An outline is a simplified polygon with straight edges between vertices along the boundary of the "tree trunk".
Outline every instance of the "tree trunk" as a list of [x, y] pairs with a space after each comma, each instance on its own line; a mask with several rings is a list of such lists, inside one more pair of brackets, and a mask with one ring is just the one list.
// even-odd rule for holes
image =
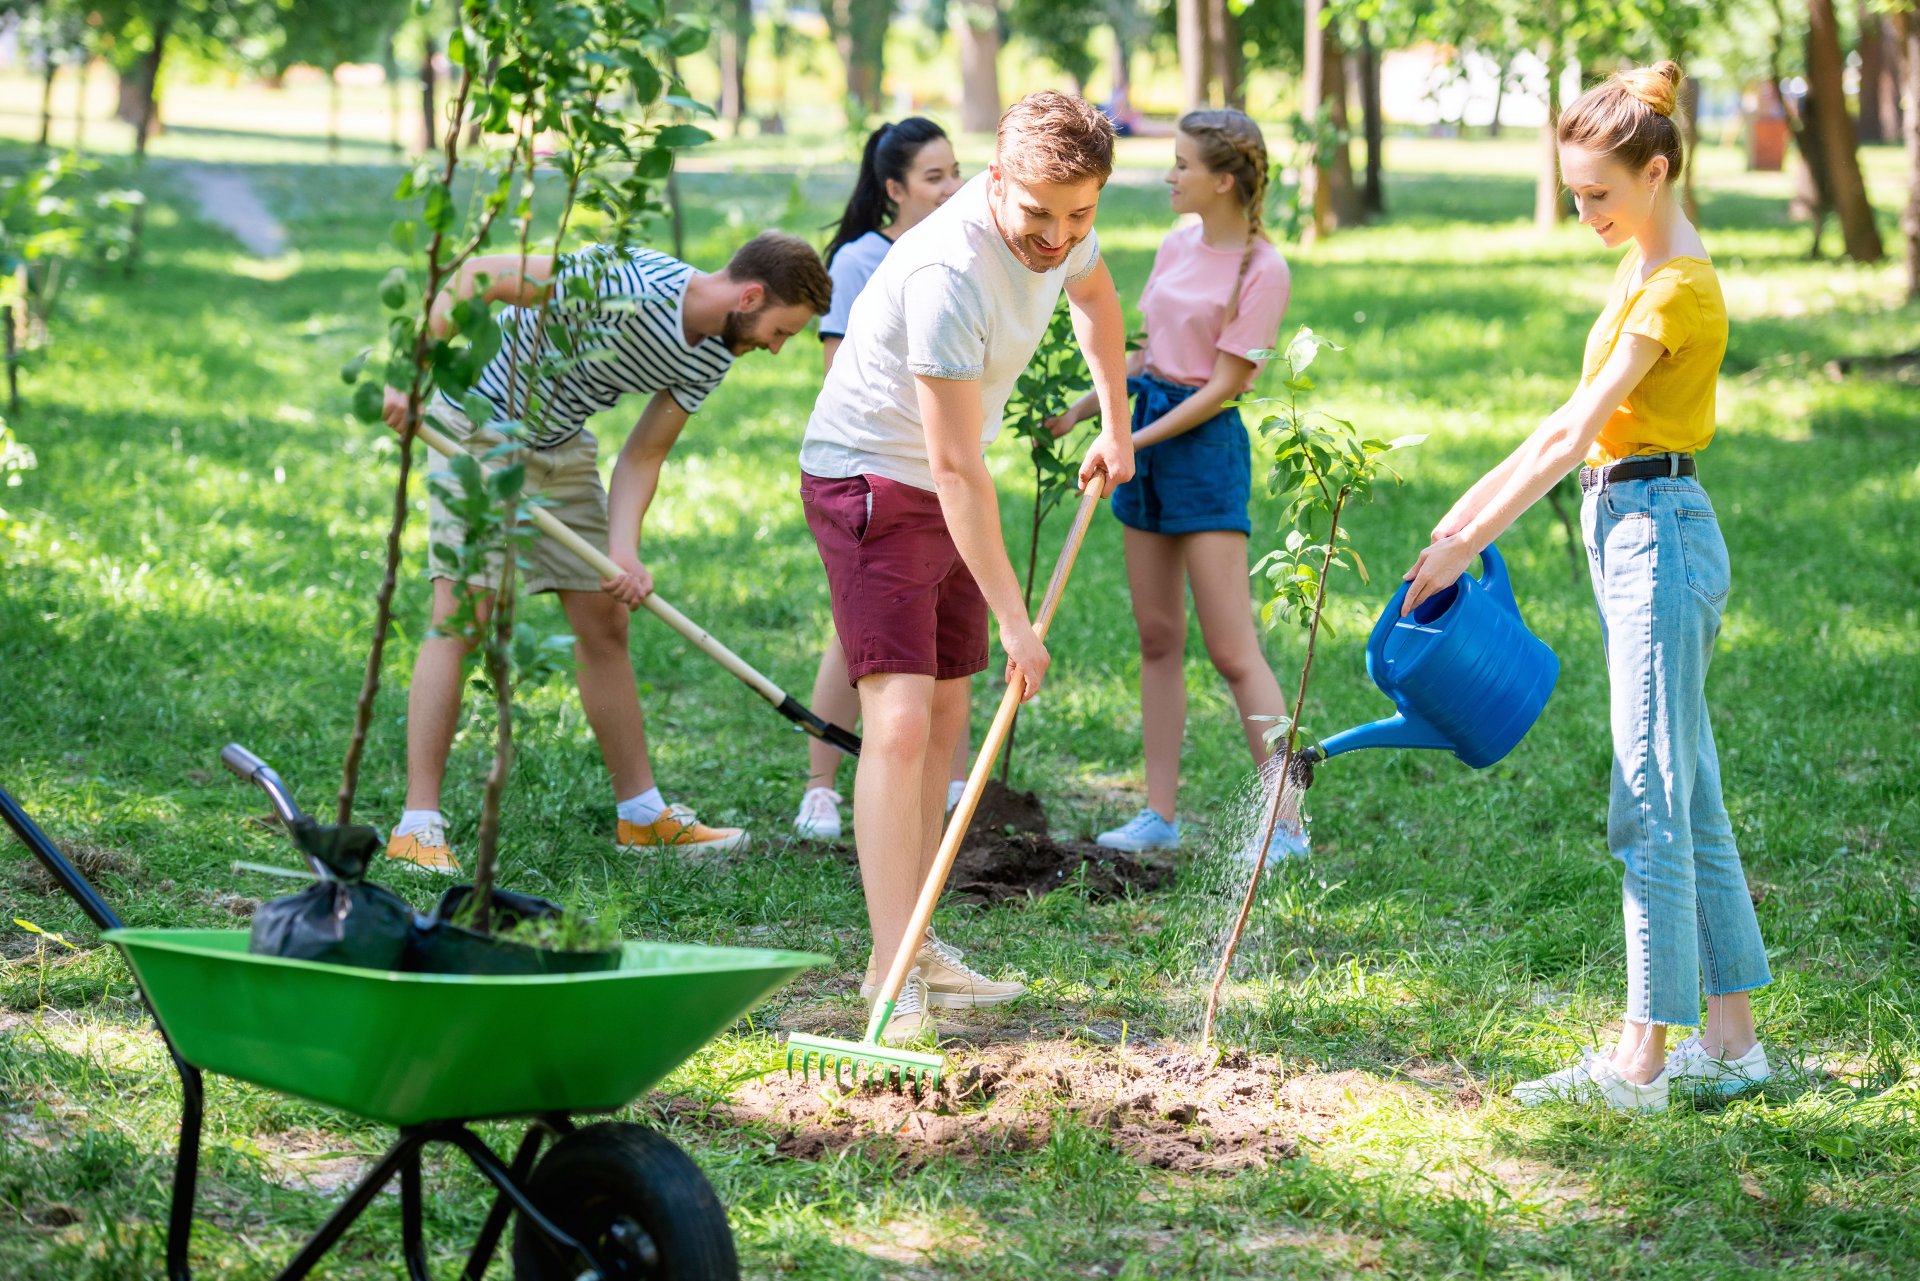
[[1131, 46], [1121, 27], [1121, 20], [1116, 18], [1111, 29], [1113, 44], [1112, 75], [1112, 96], [1115, 101], [1130, 101], [1131, 87]]
[[170, 34], [171, 16], [161, 19], [154, 29], [152, 49], [142, 58], [140, 79], [141, 95], [140, 119], [136, 127], [135, 154], [137, 161], [143, 161], [157, 121], [157, 87], [165, 51], [165, 44]]
[[717, 43], [720, 68], [720, 117], [727, 125], [731, 136], [738, 137], [742, 123], [750, 114], [747, 99], [746, 67], [751, 39], [753, 18], [751, 0], [728, 0], [726, 21], [722, 24]]
[[961, 129], [969, 133], [990, 133], [996, 131], [1001, 111], [1001, 95], [998, 73], [998, 58], [1000, 50], [998, 7], [989, 0], [953, 0], [949, 6], [949, 22], [955, 36], [960, 57], [962, 81]]
[[338, 77], [338, 68], [334, 67], [328, 74], [327, 151], [330, 160], [337, 161], [340, 147], [340, 107], [341, 93]]
[[1877, 262], [1885, 251], [1861, 176], [1852, 121], [1846, 108], [1842, 57], [1832, 0], [1809, 0], [1808, 73], [1810, 92], [1818, 103], [1813, 122], [1818, 131], [1833, 209], [1842, 231], [1846, 252], [1855, 262]]
[[1909, 301], [1920, 301], [1920, 10], [1910, 9], [1897, 16], [1902, 56], [1905, 107], [1903, 123], [1907, 164], [1907, 200], [1901, 223], [1904, 241], [1907, 273], [1907, 294]]
[[1381, 62], [1378, 49], [1372, 41], [1369, 25], [1362, 21], [1360, 30], [1359, 77], [1365, 151], [1365, 172], [1361, 203], [1363, 212], [1370, 217], [1384, 215], [1383, 162], [1383, 128]]
[[1511, 62], [1499, 64], [1492, 113], [1489, 125], [1489, 138], [1500, 138], [1502, 134], [1502, 123], [1501, 118], [1507, 81], [1511, 74]]
[[1888, 52], [1884, 38], [1882, 18], [1863, 0], [1857, 5], [1859, 74], [1857, 137], [1860, 144], [1875, 144], [1888, 141], [1898, 124], [1883, 111], [1882, 90], [1888, 68]]
[[1547, 71], [1547, 120], [1541, 131], [1541, 149], [1536, 184], [1535, 224], [1539, 230], [1552, 230], [1564, 216], [1560, 175], [1557, 156], [1557, 126], [1562, 107], [1560, 91], [1561, 62], [1556, 41], [1550, 39], [1542, 42], [1539, 48], [1539, 56]]
[[430, 153], [437, 148], [437, 74], [435, 66], [436, 50], [434, 38], [431, 33], [424, 33], [422, 56], [419, 73], [421, 93], [423, 132], [423, 150]]
[[1208, 17], [1210, 0], [1176, 0], [1176, 21], [1177, 55], [1182, 74], [1182, 84], [1186, 110], [1203, 109], [1211, 105], [1212, 74], [1215, 64], [1211, 49], [1211, 24]]
[[[847, 95], [862, 111], [871, 114], [883, 111], [884, 40], [891, 12], [891, 0], [832, 0], [822, 6], [845, 70]], [[974, 9], [973, 23], [991, 22], [996, 62], [998, 45], [998, 13], [993, 0], [964, 0], [963, 7]], [[991, 20], [980, 14], [979, 10], [991, 11]], [[996, 74], [995, 101], [998, 96]], [[996, 104], [995, 121], [999, 118]]]
[[1243, 54], [1238, 25], [1227, 0], [1207, 0], [1208, 46], [1214, 80], [1219, 84], [1221, 102], [1230, 108], [1245, 109]]
[[384, 44], [384, 77], [389, 97], [390, 150], [397, 156], [404, 153], [401, 95], [393, 35], [389, 33]]
[[1361, 194], [1355, 184], [1349, 143], [1350, 121], [1346, 55], [1334, 30], [1323, 32], [1323, 91], [1329, 110], [1330, 122], [1336, 133], [1325, 174], [1332, 224], [1336, 227], [1355, 227], [1364, 220]]
[[1690, 75], [1684, 78], [1679, 90], [1684, 158], [1683, 162], [1682, 191], [1683, 207], [1689, 219], [1697, 225], [1699, 220], [1694, 181], [1695, 171], [1695, 158], [1698, 146], [1698, 127], [1701, 87], [1697, 78]]
[[[1302, 98], [1301, 113], [1317, 137], [1327, 78], [1327, 48], [1322, 20], [1323, 0], [1304, 0]], [[1303, 244], [1310, 245], [1326, 234], [1332, 224], [1329, 186], [1321, 162], [1318, 146], [1302, 165], [1299, 177], [1301, 204], [1310, 212], [1302, 233]]]
[[40, 130], [37, 142], [38, 149], [44, 151], [49, 148], [53, 113], [53, 98], [58, 66], [51, 49], [44, 51], [45, 61]]
[[77, 68], [77, 81], [74, 116], [74, 148], [76, 152], [84, 151], [85, 131], [91, 60], [88, 52], [82, 49]]

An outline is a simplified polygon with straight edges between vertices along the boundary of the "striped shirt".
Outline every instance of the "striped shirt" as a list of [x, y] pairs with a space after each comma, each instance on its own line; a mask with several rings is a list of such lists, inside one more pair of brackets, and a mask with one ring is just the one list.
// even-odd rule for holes
[[[504, 419], [520, 419], [513, 402], [528, 403], [529, 440], [535, 448], [551, 449], [580, 434], [588, 417], [614, 405], [626, 394], [667, 391], [686, 413], [695, 412], [728, 371], [735, 356], [717, 335], [690, 346], [684, 337], [683, 310], [692, 266], [652, 250], [599, 246], [562, 256], [555, 278], [539, 363], [532, 360], [539, 309], [510, 306], [501, 314], [502, 348], [482, 371], [473, 388]], [[529, 383], [534, 365], [566, 358], [558, 339], [576, 350], [569, 369], [545, 379], [529, 402]], [[459, 403], [443, 391], [445, 402], [459, 409]]]

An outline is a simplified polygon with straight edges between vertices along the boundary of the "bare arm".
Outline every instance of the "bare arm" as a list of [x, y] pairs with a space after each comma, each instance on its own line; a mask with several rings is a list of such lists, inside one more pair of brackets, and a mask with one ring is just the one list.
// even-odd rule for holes
[[[500, 254], [472, 258], [462, 265], [435, 298], [428, 317], [428, 332], [443, 340], [456, 331], [452, 312], [457, 303], [473, 298], [481, 276], [489, 282], [480, 296], [487, 302], [506, 302], [518, 306], [538, 305], [549, 293], [554, 261], [552, 255], [531, 255], [526, 258], [524, 274], [519, 254]], [[404, 430], [408, 400], [407, 391], [388, 385], [383, 396], [382, 419], [396, 431]]]
[[429, 328], [436, 337], [447, 338], [454, 330], [452, 311], [456, 303], [473, 298], [480, 278], [485, 277], [488, 283], [480, 296], [487, 302], [504, 302], [518, 306], [534, 306], [544, 301], [550, 292], [554, 263], [553, 255], [530, 255], [524, 260], [517, 254], [495, 254], [471, 258], [464, 263], [436, 297], [429, 316]]
[[[1100, 415], [1100, 410], [1097, 391], [1089, 391], [1065, 411], [1046, 420], [1046, 426], [1056, 438], [1065, 434], [1080, 423]], [[1126, 368], [1127, 377], [1135, 377], [1144, 372], [1144, 349], [1135, 349], [1127, 354]]]
[[1176, 437], [1197, 428], [1217, 415], [1225, 403], [1240, 394], [1255, 367], [1248, 359], [1223, 351], [1217, 354], [1215, 367], [1208, 381], [1187, 398], [1134, 435], [1133, 444], [1137, 450]]
[[1026, 699], [1037, 693], [1051, 659], [1033, 629], [1014, 570], [1009, 561], [1002, 536], [996, 490], [985, 465], [980, 443], [983, 415], [978, 381], [915, 376], [915, 386], [929, 454], [929, 461], [944, 518], [959, 554], [974, 578], [998, 624], [1003, 646], [1013, 667], [1024, 676]]
[[1109, 270], [1102, 259], [1084, 278], [1067, 286], [1066, 292], [1075, 330], [1091, 374], [1102, 417], [1101, 433], [1089, 448], [1078, 473], [1083, 491], [1096, 471], [1106, 472], [1104, 493], [1110, 494], [1115, 486], [1130, 479], [1134, 473], [1133, 442], [1126, 410], [1126, 354], [1124, 316]]
[[652, 577], [637, 555], [644, 518], [656, 493], [662, 466], [690, 416], [666, 390], [655, 392], [618, 455], [609, 487], [609, 556], [624, 572], [621, 578], [603, 582], [603, 589], [634, 609], [653, 588]]
[[[1403, 607], [1403, 616], [1429, 597], [1451, 585], [1484, 548], [1584, 458], [1603, 426], [1665, 351], [1657, 341], [1637, 334], [1623, 334], [1600, 374], [1536, 429], [1518, 449], [1471, 489], [1466, 498], [1483, 495], [1477, 507], [1464, 513], [1458, 528], [1438, 536], [1421, 554], [1403, 577], [1412, 583]], [[1464, 498], [1454, 512], [1468, 505]]]

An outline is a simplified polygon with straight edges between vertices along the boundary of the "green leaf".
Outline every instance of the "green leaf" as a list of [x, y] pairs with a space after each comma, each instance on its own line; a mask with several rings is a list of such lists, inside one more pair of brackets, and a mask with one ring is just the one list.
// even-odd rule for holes
[[399, 310], [406, 307], [411, 290], [408, 273], [405, 267], [396, 265], [387, 272], [379, 287], [379, 298], [383, 305], [391, 310]]
[[365, 347], [341, 366], [340, 375], [344, 383], [351, 385], [358, 380], [372, 353], [372, 347]]
[[449, 188], [443, 183], [435, 182], [427, 190], [423, 219], [425, 226], [435, 234], [444, 235], [452, 229], [455, 216], [454, 202]]
[[384, 398], [384, 388], [378, 380], [367, 380], [358, 383], [354, 388], [352, 399], [352, 411], [355, 417], [364, 422], [373, 423], [381, 421]]
[[490, 400], [476, 392], [469, 391], [460, 399], [462, 410], [472, 423], [475, 430], [483, 429], [496, 415], [495, 407]]
[[1427, 439], [1427, 433], [1403, 435], [1386, 442], [1386, 447], [1390, 450], [1409, 448], [1419, 445]]
[[701, 145], [712, 140], [714, 135], [699, 126], [688, 124], [675, 124], [660, 129], [654, 140], [655, 145], [674, 148], [687, 148]]

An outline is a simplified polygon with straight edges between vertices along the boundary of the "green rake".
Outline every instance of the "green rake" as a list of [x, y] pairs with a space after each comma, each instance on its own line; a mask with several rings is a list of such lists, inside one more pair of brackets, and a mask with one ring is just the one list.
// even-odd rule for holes
[[[951, 814], [935, 861], [922, 888], [916, 908], [880, 992], [864, 1038], [859, 1042], [798, 1033], [788, 1035], [785, 1062], [790, 1075], [817, 1075], [824, 1082], [830, 1069], [837, 1087], [867, 1083], [910, 1084], [917, 1093], [930, 1083], [937, 1087], [946, 1069], [943, 1055], [886, 1046], [881, 1041], [918, 950], [915, 944], [925, 933], [987, 783], [993, 763], [1007, 737], [1020, 704], [1021, 682], [1011, 682], [978, 752], [962, 796]], [[1104, 473], [1097, 473], [1082, 496], [1033, 625], [1040, 638], [1045, 639], [1069, 575], [1104, 489]]]

